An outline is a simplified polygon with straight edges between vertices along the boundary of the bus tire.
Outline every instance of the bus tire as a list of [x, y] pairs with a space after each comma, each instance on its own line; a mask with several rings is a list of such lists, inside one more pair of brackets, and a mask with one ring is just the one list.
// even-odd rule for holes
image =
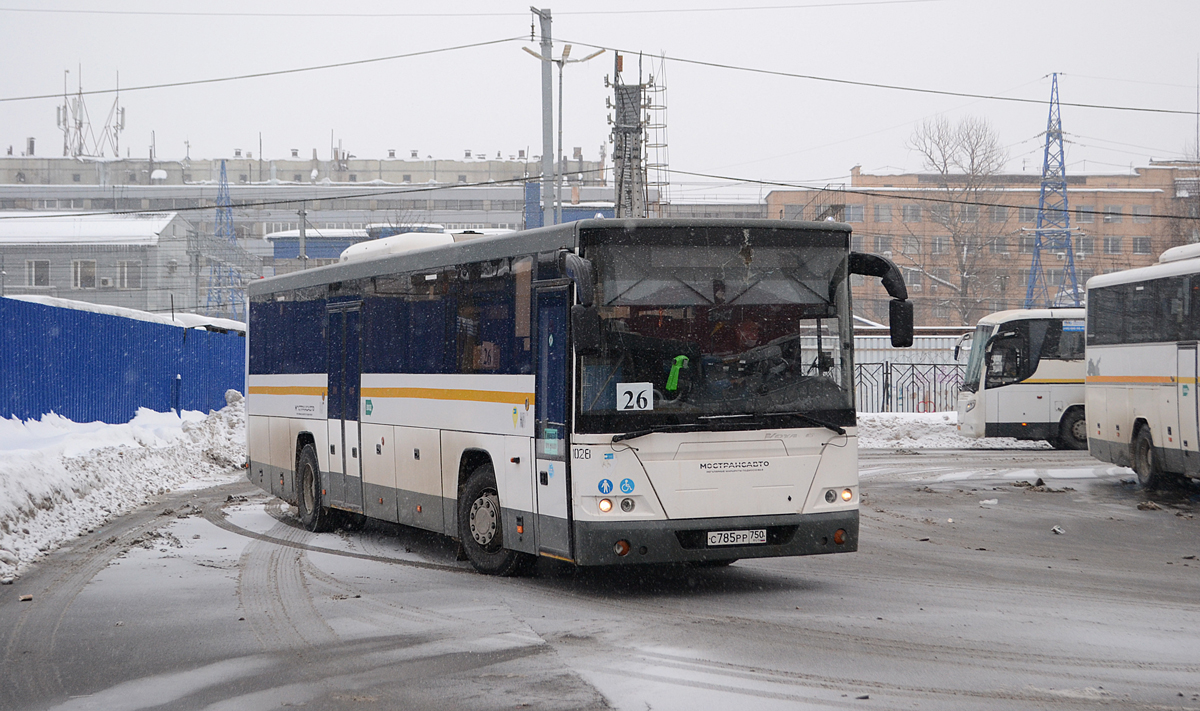
[[1163, 475], [1159, 466], [1155, 452], [1151, 431], [1148, 426], [1142, 426], [1136, 435], [1133, 448], [1133, 466], [1139, 482], [1144, 489], [1156, 489], [1162, 484]]
[[489, 575], [510, 576], [524, 573], [530, 569], [535, 560], [532, 555], [504, 548], [502, 516], [493, 466], [487, 462], [474, 470], [461, 489], [458, 502], [458, 526], [461, 545], [470, 563], [478, 572]]
[[296, 474], [297, 510], [300, 521], [307, 530], [317, 532], [329, 530], [331, 526], [331, 511], [322, 505], [322, 493], [320, 485], [319, 465], [315, 449], [312, 444], [307, 444], [301, 449]]
[[1087, 450], [1087, 424], [1083, 408], [1071, 408], [1066, 413], [1060, 423], [1058, 442], [1059, 448], [1073, 450]]

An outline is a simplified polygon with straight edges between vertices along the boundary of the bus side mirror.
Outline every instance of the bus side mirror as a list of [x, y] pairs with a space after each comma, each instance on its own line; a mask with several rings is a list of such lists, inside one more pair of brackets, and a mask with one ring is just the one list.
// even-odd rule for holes
[[594, 355], [600, 352], [602, 344], [602, 324], [597, 308], [580, 305], [574, 305], [571, 309], [571, 322], [573, 340], [576, 352], [580, 355]]
[[595, 289], [594, 272], [592, 262], [574, 253], [565, 250], [560, 253], [560, 272], [566, 275], [575, 284], [577, 297], [580, 304], [586, 307], [593, 306]]
[[889, 328], [892, 347], [911, 347], [913, 343], [913, 302], [906, 300], [895, 300], [889, 301]]

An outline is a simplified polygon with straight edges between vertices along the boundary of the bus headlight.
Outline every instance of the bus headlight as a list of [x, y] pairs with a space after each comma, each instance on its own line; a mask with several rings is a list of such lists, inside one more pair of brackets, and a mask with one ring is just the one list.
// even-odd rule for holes
[[605, 498], [600, 500], [598, 504], [599, 510], [604, 513], [611, 511], [613, 504], [610, 499]]
[[834, 490], [828, 490], [825, 494], [825, 498], [826, 502], [831, 504], [836, 501], [837, 495]]
[[841, 493], [841, 497], [843, 501], [849, 502], [853, 497], [853, 490], [846, 488]]
[[634, 500], [630, 498], [624, 498], [621, 502], [620, 507], [622, 511], [628, 513], [634, 510], [635, 506]]
[[975, 408], [976, 404], [976, 400], [973, 399], [968, 401], [965, 407], [965, 412], [971, 412]]

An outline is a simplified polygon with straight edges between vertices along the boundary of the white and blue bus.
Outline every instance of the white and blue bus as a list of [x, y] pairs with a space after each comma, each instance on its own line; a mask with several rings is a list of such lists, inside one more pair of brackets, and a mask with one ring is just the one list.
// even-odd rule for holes
[[894, 343], [912, 344], [912, 306], [897, 267], [885, 258], [852, 252], [847, 224], [749, 220], [594, 220], [501, 235], [427, 244], [253, 282], [249, 285], [248, 436], [251, 481], [296, 506], [300, 520], [312, 531], [327, 527], [340, 510], [455, 536], [477, 571], [513, 575], [541, 556], [587, 565], [670, 562], [718, 565], [742, 558], [856, 551], [859, 525], [851, 273], [879, 277], [890, 294]]
[[1155, 265], [1092, 277], [1087, 283], [1086, 390], [1090, 454], [1097, 459], [1134, 468], [1141, 484], [1151, 488], [1172, 477], [1200, 477], [1200, 411], [1197, 404], [1197, 344], [1200, 339], [1200, 245], [1192, 244], [1166, 250]]

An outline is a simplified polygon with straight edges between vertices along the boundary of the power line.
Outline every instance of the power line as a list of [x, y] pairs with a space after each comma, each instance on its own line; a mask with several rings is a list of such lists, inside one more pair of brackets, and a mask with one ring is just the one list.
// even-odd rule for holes
[[[946, 96], [1042, 105], [1046, 103], [1043, 99], [1012, 97], [933, 89], [827, 77], [736, 65], [672, 56], [661, 54], [662, 59], [686, 64], [766, 75], [810, 80], [838, 84]], [[1059, 102], [1061, 106], [1110, 110], [1193, 116], [1200, 115], [1196, 110], [1181, 110], [1083, 103]], [[571, 40], [571, 44], [633, 55], [640, 52], [604, 45], [592, 44], [577, 40]]]
[[[823, 192], [878, 197], [882, 196], [879, 191], [867, 189], [814, 187], [798, 183], [759, 180], [685, 171], [669, 168], [669, 173], [727, 181], [735, 181], [747, 184], [782, 187], [813, 192]], [[912, 202], [927, 202], [943, 204], [968, 205], [983, 207], [1000, 207], [1004, 208], [1025, 207], [1033, 208], [1033, 205], [1023, 206], [1006, 203], [977, 201], [912, 195], [904, 192], [905, 188], [896, 188], [897, 198]], [[1200, 223], [1200, 218], [1184, 215], [1172, 215], [1151, 213], [1137, 215], [1141, 217], [1187, 220]], [[1082, 214], [1103, 216], [1109, 213], [1097, 210], [1075, 208], [1076, 214]], [[984, 189], [979, 192], [991, 192], [992, 190]]]
[[[525, 40], [525, 35], [455, 46], [388, 56], [306, 67], [262, 72], [215, 78], [154, 84], [137, 86], [74, 92], [75, 95], [97, 95], [115, 93], [198, 85], [221, 83], [256, 78], [294, 74], [330, 69], [362, 65], [463, 50], [510, 42]], [[50, 98], [56, 99], [61, 98], [62, 93], [0, 98], [0, 102], [10, 102], [45, 99]]]
[[[0, 12], [16, 12], [50, 14], [74, 14], [132, 16], [211, 17], [328, 18], [459, 18], [482, 17], [524, 17], [528, 12], [467, 12], [463, 13], [437, 12], [381, 12], [377, 13], [317, 12], [310, 13], [292, 12], [226, 12], [204, 11], [161, 11], [25, 8], [0, 7]], [[569, 11], [555, 11], [554, 16], [636, 15], [659, 14], [686, 14], [786, 10], [918, 4], [940, 2], [944, 0], [862, 0], [857, 2], [827, 2], [784, 5], [736, 6], [705, 8]]]

